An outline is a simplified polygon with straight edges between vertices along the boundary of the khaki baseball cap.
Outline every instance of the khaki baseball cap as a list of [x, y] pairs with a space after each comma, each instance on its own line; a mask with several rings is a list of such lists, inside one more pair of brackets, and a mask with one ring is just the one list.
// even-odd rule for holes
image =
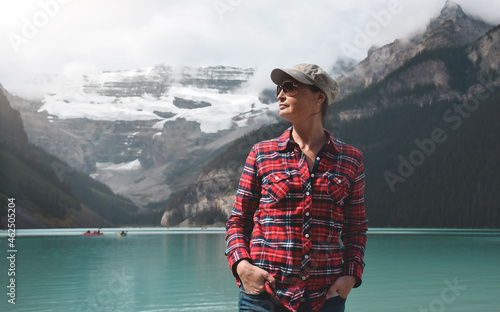
[[298, 64], [290, 68], [276, 68], [271, 71], [271, 80], [277, 85], [281, 84], [287, 76], [289, 76], [306, 85], [314, 85], [324, 92], [328, 101], [328, 105], [332, 104], [335, 100], [340, 92], [338, 84], [329, 74], [317, 65], [304, 63], [302, 64]]

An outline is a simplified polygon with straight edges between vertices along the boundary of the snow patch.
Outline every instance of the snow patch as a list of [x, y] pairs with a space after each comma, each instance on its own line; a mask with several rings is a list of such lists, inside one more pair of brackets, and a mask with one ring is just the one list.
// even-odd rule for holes
[[142, 167], [139, 160], [137, 158], [136, 160], [126, 163], [115, 164], [110, 162], [106, 163], [96, 163], [96, 165], [97, 169], [104, 170], [124, 171], [125, 170], [138, 170], [142, 168]]
[[[56, 116], [60, 119], [83, 118], [113, 121], [122, 120], [126, 121], [145, 120], [160, 120], [152, 127], [156, 129], [162, 129], [164, 124], [168, 120], [174, 120], [181, 118], [199, 123], [201, 131], [207, 133], [212, 133], [228, 129], [233, 125], [235, 116], [245, 116], [245, 119], [269, 110], [269, 106], [260, 102], [258, 96], [250, 94], [226, 93], [220, 93], [215, 89], [186, 87], [179, 85], [170, 88], [166, 94], [158, 98], [145, 94], [140, 97], [117, 97], [92, 94], [79, 90], [68, 93], [47, 94], [44, 98], [42, 107], [37, 112], [45, 111], [49, 114]], [[212, 105], [193, 109], [182, 109], [175, 106], [173, 102], [176, 97], [192, 101], [207, 102]], [[170, 112], [176, 115], [171, 118], [162, 118], [155, 114], [154, 111]], [[241, 120], [237, 120], [240, 125], [246, 123]]]

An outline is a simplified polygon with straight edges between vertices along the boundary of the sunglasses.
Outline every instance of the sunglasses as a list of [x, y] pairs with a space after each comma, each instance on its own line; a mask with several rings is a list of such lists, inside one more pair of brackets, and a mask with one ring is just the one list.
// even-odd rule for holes
[[285, 82], [281, 85], [277, 85], [276, 96], [278, 97], [282, 90], [285, 94], [286, 96], [290, 97], [294, 96], [297, 93], [298, 87], [299, 86], [290, 81], [286, 81], [288, 82]]

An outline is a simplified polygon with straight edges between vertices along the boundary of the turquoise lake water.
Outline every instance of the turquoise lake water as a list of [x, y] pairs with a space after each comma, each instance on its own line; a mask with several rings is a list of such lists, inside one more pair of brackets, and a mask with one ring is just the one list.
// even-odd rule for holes
[[[223, 230], [217, 229], [202, 231], [185, 230], [131, 229], [126, 237], [118, 237], [115, 229], [103, 229], [105, 235], [98, 237], [83, 237], [81, 229], [72, 230], [18, 231], [15, 243], [16, 305], [8, 303], [8, 242], [4, 232], [0, 239], [2, 256], [0, 262], [0, 279], [3, 292], [0, 303], [0, 311], [229, 311], [237, 311], [238, 291], [224, 255], [225, 245]], [[352, 290], [347, 302], [346, 311], [468, 311], [500, 311], [500, 231], [428, 231], [370, 230], [368, 238], [368, 245], [365, 258], [366, 265], [362, 287]]]

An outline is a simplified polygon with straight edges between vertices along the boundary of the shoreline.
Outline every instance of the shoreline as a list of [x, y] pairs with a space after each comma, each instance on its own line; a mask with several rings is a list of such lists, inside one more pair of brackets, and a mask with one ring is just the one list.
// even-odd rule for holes
[[[40, 229], [17, 229], [14, 234], [19, 237], [38, 236], [83, 236], [83, 232], [98, 230], [105, 236], [117, 235], [118, 232], [125, 231], [129, 234], [136, 235], [153, 235], [176, 234], [225, 234], [225, 227], [172, 227], [168, 228], [158, 227], [118, 227], [116, 228], [62, 228]], [[370, 228], [367, 233], [369, 235], [467, 235], [500, 236], [500, 229], [466, 229], [444, 228]], [[0, 238], [8, 238], [8, 229], [0, 230]]]

